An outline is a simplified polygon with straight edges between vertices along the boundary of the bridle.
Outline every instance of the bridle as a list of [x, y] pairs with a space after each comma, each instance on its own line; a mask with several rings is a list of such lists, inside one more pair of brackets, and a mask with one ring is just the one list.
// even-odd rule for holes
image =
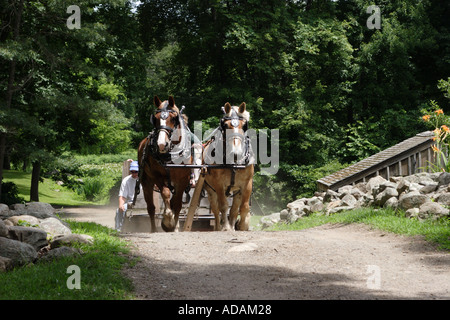
[[[236, 138], [240, 140], [243, 142], [245, 138], [245, 134], [248, 128], [248, 122], [245, 118], [241, 116], [233, 109], [231, 109], [231, 113], [232, 114], [223, 116], [220, 122], [220, 128], [224, 137], [224, 141], [227, 141], [231, 139]], [[239, 132], [231, 132], [233, 133], [228, 132], [228, 137], [227, 134], [227, 130], [230, 130], [226, 127], [225, 122], [229, 120], [230, 120], [230, 124], [233, 129], [235, 129], [239, 127], [239, 125], [240, 121], [244, 121], [244, 125], [242, 127], [243, 132], [244, 130], [244, 135]], [[224, 108], [221, 109], [224, 110]]]
[[[166, 105], [164, 108], [156, 110], [155, 112], [156, 113], [151, 115], [150, 120], [150, 121], [157, 130], [156, 131], [158, 134], [161, 130], [162, 131], [166, 132], [169, 138], [170, 139], [175, 128], [179, 125], [180, 121], [179, 119], [179, 115], [176, 110], [169, 109], [168, 110]], [[170, 127], [171, 126], [164, 125], [157, 127], [156, 124], [157, 118], [154, 116], [159, 113], [160, 113], [160, 121], [162, 120], [166, 121], [169, 117], [170, 113], [172, 113], [176, 114], [175, 120], [175, 124], [174, 128]]]

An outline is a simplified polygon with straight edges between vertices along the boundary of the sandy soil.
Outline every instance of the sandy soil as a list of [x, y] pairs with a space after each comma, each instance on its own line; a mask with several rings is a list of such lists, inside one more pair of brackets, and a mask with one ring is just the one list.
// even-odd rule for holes
[[[419, 237], [400, 236], [372, 229], [363, 225], [326, 225], [321, 227], [300, 231], [272, 232], [258, 231], [240, 232], [138, 233], [121, 235], [133, 246], [133, 255], [140, 258], [136, 264], [123, 272], [132, 279], [138, 299], [240, 300], [270, 300], [327, 299], [450, 299], [450, 253], [439, 251]], [[86, 221], [92, 221], [112, 227], [114, 223], [114, 208], [96, 209], [86, 208], [65, 209], [65, 217]]]

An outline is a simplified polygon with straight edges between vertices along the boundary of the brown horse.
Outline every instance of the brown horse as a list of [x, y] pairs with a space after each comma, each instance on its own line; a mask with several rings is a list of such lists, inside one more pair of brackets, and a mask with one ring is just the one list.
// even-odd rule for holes
[[[204, 163], [209, 164], [220, 164], [220, 168], [216, 169], [212, 167], [208, 169], [208, 173], [205, 177], [205, 189], [207, 190], [212, 212], [214, 213], [215, 219], [215, 230], [234, 230], [238, 215], [240, 215], [239, 223], [236, 226], [238, 230], [246, 231], [249, 229], [250, 211], [249, 201], [252, 191], [252, 183], [254, 171], [253, 159], [249, 140], [245, 133], [248, 126], [249, 114], [246, 110], [246, 105], [244, 102], [238, 107], [226, 103], [224, 107], [224, 116], [221, 120], [220, 126], [217, 130], [219, 136], [212, 141], [208, 142], [204, 151]], [[228, 208], [228, 202], [227, 197], [233, 193], [233, 200], [229, 215], [227, 218]], [[219, 157], [215, 154], [215, 160], [208, 159], [208, 154], [217, 153], [219, 149], [223, 152]], [[235, 169], [236, 163], [246, 167], [242, 169]]]
[[147, 210], [151, 220], [151, 232], [156, 232], [155, 215], [155, 206], [153, 202], [153, 190], [155, 185], [159, 188], [164, 204], [163, 218], [161, 226], [164, 231], [169, 232], [177, 229], [179, 213], [182, 207], [182, 200], [183, 192], [189, 184], [191, 170], [184, 168], [166, 168], [165, 164], [182, 161], [186, 164], [190, 164], [192, 160], [190, 154], [190, 138], [185, 130], [185, 124], [172, 96], [167, 100], [162, 102], [156, 95], [153, 101], [157, 109], [151, 117], [151, 121], [155, 128], [148, 137], [141, 141], [138, 150], [138, 158], [140, 162], [140, 181], [142, 184], [144, 195], [147, 205]]

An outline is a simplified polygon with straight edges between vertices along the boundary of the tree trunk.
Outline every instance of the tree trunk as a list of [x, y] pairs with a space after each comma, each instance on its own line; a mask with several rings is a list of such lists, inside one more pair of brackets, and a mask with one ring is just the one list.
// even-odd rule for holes
[[39, 202], [39, 190], [38, 192], [39, 185], [41, 166], [40, 161], [34, 161], [33, 164], [32, 175], [31, 180], [30, 197], [30, 201], [34, 201]]
[[[8, 84], [6, 92], [6, 110], [7, 112], [11, 109], [12, 98], [14, 90], [15, 75], [16, 69], [16, 60], [11, 60], [10, 65]], [[17, 10], [12, 9], [13, 11], [11, 13], [16, 15], [13, 27], [13, 39], [18, 41], [21, 22], [22, 14], [24, 6], [24, 0], [20, 0], [18, 3], [18, 7]], [[4, 159], [6, 148], [6, 133], [1, 133], [0, 136], [0, 195], [3, 181], [3, 173]]]

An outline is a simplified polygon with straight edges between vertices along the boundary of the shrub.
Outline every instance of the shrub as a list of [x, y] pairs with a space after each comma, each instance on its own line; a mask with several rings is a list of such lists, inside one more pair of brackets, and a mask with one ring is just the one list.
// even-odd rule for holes
[[5, 203], [3, 204], [11, 205], [16, 203], [20, 203], [25, 201], [24, 198], [18, 196], [19, 193], [17, 185], [13, 182], [3, 182], [2, 185], [2, 192], [0, 198], [0, 203]]

